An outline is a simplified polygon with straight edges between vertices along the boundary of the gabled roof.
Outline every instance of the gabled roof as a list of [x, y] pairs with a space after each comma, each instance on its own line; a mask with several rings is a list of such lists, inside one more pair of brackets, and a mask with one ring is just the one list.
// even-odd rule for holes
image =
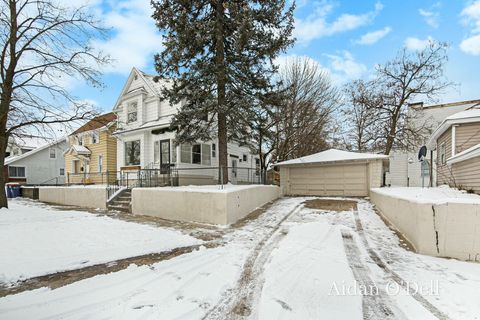
[[116, 120], [117, 117], [115, 113], [111, 112], [110, 113], [104, 114], [96, 117], [92, 119], [82, 126], [76, 130], [70, 135], [72, 135], [97, 129], [108, 126], [111, 123]]
[[146, 88], [147, 88], [155, 95], [156, 95], [160, 96], [159, 85], [159, 84], [152, 80], [154, 76], [150, 75], [147, 74], [141, 71], [134, 67], [133, 67], [120, 93], [114, 106], [113, 110], [116, 110], [122, 97], [126, 94], [129, 93], [127, 90], [134, 79], [136, 75], [137, 76], [145, 83]]
[[46, 144], [41, 147], [37, 148], [33, 150], [18, 156], [13, 156], [5, 158], [5, 165], [8, 165], [13, 163], [19, 160], [24, 159], [33, 155], [41, 151], [54, 146], [63, 142], [66, 142], [66, 137], [63, 137], [51, 143]]
[[91, 153], [91, 152], [87, 147], [80, 145], [74, 145], [76, 144], [72, 145], [63, 153], [66, 154], [70, 152], [74, 153], [78, 155], [90, 155]]
[[21, 148], [28, 149], [32, 149], [32, 150], [45, 145], [54, 141], [53, 139], [49, 138], [31, 135], [24, 135], [22, 136], [16, 136], [12, 137], [9, 141], [10, 144], [15, 145]]
[[334, 149], [331, 149], [307, 156], [302, 157], [295, 159], [285, 161], [275, 164], [275, 166], [306, 164], [324, 163], [349, 161], [366, 160], [384, 159], [388, 159], [387, 155], [364, 153], [351, 152], [342, 150]]
[[427, 143], [427, 147], [430, 149], [434, 149], [436, 145], [436, 140], [446, 131], [453, 125], [458, 124], [467, 123], [471, 123], [480, 122], [480, 108], [476, 107], [471, 109], [456, 113], [446, 118], [440, 125], [432, 134]]
[[460, 101], [448, 103], [436, 104], [428, 105], [424, 105], [423, 102], [413, 103], [412, 103], [408, 106], [415, 108], [437, 108], [448, 107], [461, 106], [465, 106], [466, 109], [471, 108], [480, 105], [480, 99], [475, 99], [477, 100], [472, 100]]

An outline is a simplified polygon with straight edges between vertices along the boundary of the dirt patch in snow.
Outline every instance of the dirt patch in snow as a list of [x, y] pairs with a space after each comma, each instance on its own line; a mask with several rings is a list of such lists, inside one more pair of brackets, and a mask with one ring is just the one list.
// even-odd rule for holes
[[[164, 260], [168, 260], [181, 255], [197, 250], [201, 245], [195, 245], [193, 246], [181, 247], [168, 251], [149, 254], [112, 261], [107, 263], [90, 266], [84, 268], [56, 273], [48, 275], [32, 278], [19, 282], [15, 286], [5, 287], [0, 287], [0, 297], [19, 293], [25, 291], [32, 290], [44, 287], [48, 287], [54, 289], [82, 280], [93, 277], [98, 275], [111, 273], [126, 269], [129, 265], [134, 264], [138, 266], [146, 265], [150, 265]], [[216, 247], [220, 244], [215, 242], [211, 242], [202, 245], [208, 248]]]
[[340, 212], [342, 211], [357, 210], [357, 201], [352, 200], [330, 199], [314, 199], [312, 200], [305, 200], [304, 204], [306, 208], [323, 210]]

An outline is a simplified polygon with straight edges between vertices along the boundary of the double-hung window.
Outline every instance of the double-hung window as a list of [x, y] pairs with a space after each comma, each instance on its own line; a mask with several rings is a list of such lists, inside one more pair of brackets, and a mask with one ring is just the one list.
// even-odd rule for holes
[[133, 103], [128, 104], [127, 109], [127, 123], [131, 123], [137, 121], [137, 103], [135, 102], [131, 102]]
[[92, 133], [92, 138], [91, 136], [92, 144], [97, 144], [99, 141], [99, 137], [98, 133]]

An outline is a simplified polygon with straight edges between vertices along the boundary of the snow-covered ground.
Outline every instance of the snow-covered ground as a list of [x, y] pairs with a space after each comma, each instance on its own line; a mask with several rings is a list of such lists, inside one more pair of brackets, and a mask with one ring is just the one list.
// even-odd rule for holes
[[[480, 319], [480, 264], [423, 256], [404, 250], [402, 243], [377, 215], [368, 201], [360, 200], [357, 211], [332, 212], [304, 208], [302, 204], [307, 198], [285, 198], [276, 202], [265, 213], [241, 226], [226, 229], [223, 238], [223, 245], [209, 249], [202, 247], [198, 250], [147, 266], [132, 265], [124, 270], [83, 280], [55, 289], [42, 288], [0, 298], [0, 319], [276, 319], [433, 319], [437, 318], [464, 319]], [[426, 288], [423, 293], [407, 292], [404, 286], [408, 283], [414, 286], [418, 283]], [[378, 288], [378, 293], [365, 294], [362, 284]]]
[[379, 193], [392, 196], [398, 198], [421, 203], [425, 203], [440, 204], [449, 202], [458, 203], [458, 202], [465, 203], [476, 203], [480, 204], [480, 195], [467, 193], [467, 192], [445, 186], [441, 186], [437, 187], [428, 188], [414, 187], [397, 187], [375, 188], [373, 190]]
[[139, 255], [170, 250], [177, 247], [188, 246], [202, 243], [199, 240], [174, 230], [157, 228], [77, 211], [64, 211], [52, 210], [35, 202], [18, 199], [9, 202], [9, 209], [0, 209], [0, 282], [7, 283], [19, 280], [66, 270], [71, 270], [87, 266]]

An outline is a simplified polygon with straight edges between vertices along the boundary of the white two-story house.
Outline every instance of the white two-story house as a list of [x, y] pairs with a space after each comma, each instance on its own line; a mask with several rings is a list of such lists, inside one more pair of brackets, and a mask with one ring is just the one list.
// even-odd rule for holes
[[[122, 90], [113, 110], [117, 115], [117, 130], [114, 135], [118, 138], [117, 147], [117, 163], [118, 171], [123, 171], [143, 169], [159, 169], [163, 170], [168, 167], [173, 168], [180, 178], [180, 184], [200, 184], [215, 183], [218, 179], [218, 141], [199, 141], [194, 144], [174, 145], [175, 131], [169, 128], [174, 115], [178, 112], [180, 105], [171, 105], [168, 100], [161, 99], [162, 86], [170, 85], [165, 81], [155, 82], [152, 76], [133, 68]], [[260, 179], [259, 164], [259, 157], [251, 153], [249, 148], [232, 143], [228, 143], [229, 178], [230, 182], [254, 182]]]

